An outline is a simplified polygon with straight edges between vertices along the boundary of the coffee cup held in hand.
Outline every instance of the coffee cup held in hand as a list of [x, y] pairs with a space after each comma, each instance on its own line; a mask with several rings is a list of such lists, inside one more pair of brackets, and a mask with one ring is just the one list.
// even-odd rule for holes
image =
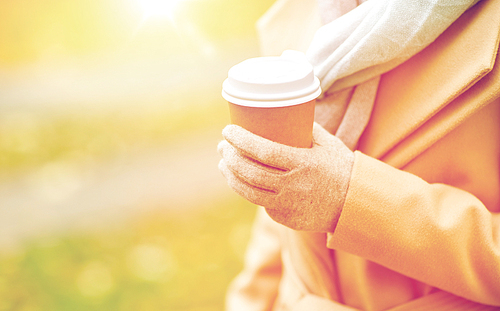
[[312, 146], [312, 130], [314, 119], [315, 100], [320, 95], [321, 91], [319, 80], [314, 75], [313, 68], [307, 61], [303, 53], [295, 51], [285, 51], [280, 57], [261, 57], [248, 59], [234, 66], [229, 70], [228, 78], [224, 81], [222, 95], [229, 103], [231, 122], [267, 139], [290, 146], [308, 148]]

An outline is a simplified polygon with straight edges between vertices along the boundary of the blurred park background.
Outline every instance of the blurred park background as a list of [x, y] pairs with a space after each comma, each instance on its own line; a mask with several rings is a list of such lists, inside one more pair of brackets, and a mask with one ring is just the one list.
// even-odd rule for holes
[[220, 95], [221, 85], [232, 65], [259, 54], [254, 24], [275, 0], [0, 0], [0, 311], [156, 310], [222, 310], [225, 289], [241, 267], [255, 207], [232, 192], [217, 168], [219, 157], [216, 150], [222, 128], [229, 122], [227, 107]]

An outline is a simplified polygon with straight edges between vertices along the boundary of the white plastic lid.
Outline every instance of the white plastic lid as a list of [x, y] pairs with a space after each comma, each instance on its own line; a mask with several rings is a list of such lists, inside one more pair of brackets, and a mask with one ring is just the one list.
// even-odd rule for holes
[[321, 93], [320, 82], [314, 75], [313, 69], [302, 52], [287, 50], [278, 57], [261, 57], [248, 59], [232, 67], [228, 73], [228, 77], [223, 83], [223, 88], [222, 95], [227, 101], [238, 105], [254, 107], [281, 107], [295, 105], [310, 101], [318, 97]]

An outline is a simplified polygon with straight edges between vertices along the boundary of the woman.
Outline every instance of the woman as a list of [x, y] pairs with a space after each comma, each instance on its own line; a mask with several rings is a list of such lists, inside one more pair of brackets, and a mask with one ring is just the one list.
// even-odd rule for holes
[[[227, 299], [227, 310], [471, 310], [491, 310], [500, 308], [500, 63], [497, 54], [500, 35], [500, 2], [493, 0], [471, 1], [384, 1], [370, 0], [358, 6], [356, 1], [318, 1], [324, 25], [316, 31], [307, 53], [325, 92], [317, 105], [313, 148], [300, 150], [271, 142], [254, 135], [235, 125], [230, 125], [223, 130], [225, 140], [218, 145], [222, 156], [220, 168], [233, 189], [251, 201], [264, 207], [258, 212], [243, 271], [230, 286]], [[307, 25], [315, 25], [306, 1], [284, 0], [277, 3], [259, 25], [262, 29], [270, 25], [285, 27], [302, 24], [295, 19], [285, 26], [276, 21], [292, 15], [293, 8], [307, 16]], [[274, 41], [266, 35], [277, 33], [271, 30], [263, 36], [262, 43]], [[276, 49], [295, 48], [290, 41]], [[312, 32], [304, 27], [302, 33], [306, 35]], [[308, 39], [298, 38], [302, 46]]]

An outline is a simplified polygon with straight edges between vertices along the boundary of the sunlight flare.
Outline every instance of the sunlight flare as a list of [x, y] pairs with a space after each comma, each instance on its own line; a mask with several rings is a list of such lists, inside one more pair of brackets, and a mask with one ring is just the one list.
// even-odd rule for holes
[[143, 11], [143, 19], [147, 19], [153, 16], [163, 16], [172, 19], [176, 7], [177, 7], [178, 3], [184, 0], [137, 0], [139, 4]]

